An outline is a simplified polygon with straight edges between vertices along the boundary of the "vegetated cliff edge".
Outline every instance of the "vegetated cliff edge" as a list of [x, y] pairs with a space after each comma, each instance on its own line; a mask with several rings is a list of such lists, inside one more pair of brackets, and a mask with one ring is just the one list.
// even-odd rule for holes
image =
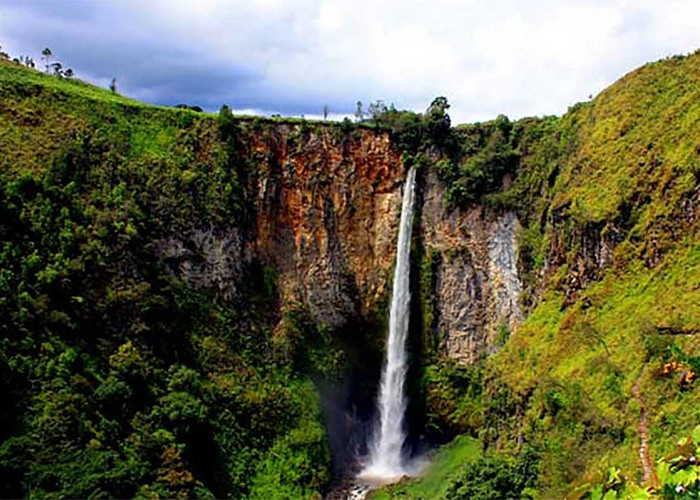
[[[0, 70], [3, 278], [2, 394], [16, 403], [2, 413], [0, 471], [7, 496], [20, 496], [29, 489], [79, 497], [98, 490], [114, 496], [186, 492], [201, 495], [304, 496], [328, 484], [328, 456], [317, 395], [309, 381], [322, 379], [342, 385], [350, 365], [380, 356], [406, 158], [392, 130], [291, 121], [240, 119], [144, 106], [76, 82], [66, 82], [2, 63]], [[643, 363], [660, 364], [674, 358], [694, 367], [695, 285], [696, 248], [698, 55], [648, 65], [563, 117], [483, 124], [449, 132], [455, 148], [428, 144], [421, 169], [414, 246], [417, 316], [413, 396], [424, 401], [427, 424], [444, 437], [463, 431], [479, 435], [488, 449], [510, 456], [539, 480], [531, 485], [547, 495], [560, 495], [586, 471], [596, 471], [607, 459], [636, 472], [636, 410], [628, 397]], [[647, 375], [641, 386], [647, 400], [652, 452], [666, 450], [690, 424], [695, 390], [678, 390], [675, 380]], [[352, 422], [336, 424], [344, 438], [352, 435]], [[64, 435], [48, 432], [60, 423]], [[658, 332], [682, 333], [669, 339]], [[90, 475], [79, 464], [92, 463]]]
[[[217, 117], [141, 104], [76, 81], [58, 79], [3, 62], [0, 66], [2, 218], [2, 395], [13, 403], [2, 411], [3, 428], [0, 467], [4, 496], [22, 496], [29, 490], [83, 497], [100, 491], [110, 495], [159, 494], [294, 496], [323, 490], [329, 479], [327, 438], [320, 424], [320, 403], [310, 380], [343, 388], [348, 370], [360, 364], [359, 395], [371, 405], [373, 373], [378, 373], [405, 168], [389, 131], [297, 121], [239, 119], [225, 112]], [[497, 215], [476, 218], [460, 235], [474, 230], [473, 248], [439, 266], [441, 290], [436, 293], [441, 329], [477, 338], [493, 315], [473, 314], [482, 303], [453, 292], [448, 284], [466, 273], [481, 287], [488, 287], [489, 255], [498, 253], [496, 238], [489, 237]], [[443, 219], [439, 185], [427, 170], [422, 212], [436, 221]], [[341, 408], [337, 423], [340, 447], [355, 434], [341, 422], [358, 389], [351, 387], [334, 396]], [[436, 226], [429, 229], [438, 239], [454, 230]], [[291, 463], [301, 460], [310, 464], [290, 476]], [[505, 245], [512, 249], [512, 226]]]
[[[392, 146], [389, 133], [360, 128], [347, 135], [332, 127], [306, 124], [296, 125], [283, 124], [238, 130], [238, 154], [251, 158], [256, 170], [246, 173], [246, 215], [242, 224], [223, 233], [216, 227], [203, 229], [194, 224], [191, 230], [156, 241], [157, 251], [173, 272], [196, 287], [213, 288], [228, 299], [247, 286], [246, 266], [256, 265], [274, 274], [281, 311], [302, 305], [316, 322], [334, 329], [382, 321], [394, 258], [402, 190], [405, 171], [399, 151]], [[516, 217], [513, 211], [490, 210], [477, 206], [466, 209], [448, 207], [443, 198], [443, 187], [434, 172], [427, 172], [421, 186], [420, 229], [417, 238], [436, 262], [433, 304], [437, 328], [441, 333], [438, 349], [445, 356], [469, 362], [494, 349], [498, 327], [511, 329], [522, 319], [519, 303], [520, 283], [517, 272]]]

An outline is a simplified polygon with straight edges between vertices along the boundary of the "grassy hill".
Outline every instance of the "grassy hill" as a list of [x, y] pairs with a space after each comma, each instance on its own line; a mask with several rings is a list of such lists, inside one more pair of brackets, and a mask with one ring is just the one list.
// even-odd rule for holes
[[[509, 148], [517, 157], [514, 182], [507, 190], [483, 195], [481, 201], [496, 207], [516, 210], [525, 228], [520, 232], [520, 268], [526, 289], [523, 303], [529, 310], [526, 320], [509, 338], [499, 353], [456, 377], [450, 364], [440, 363], [427, 369], [428, 397], [452, 410], [452, 424], [480, 438], [486, 447], [515, 462], [527, 458], [537, 470], [536, 496], [555, 499], [572, 492], [576, 484], [583, 496], [610, 491], [611, 497], [652, 493], [634, 489], [636, 484], [663, 488], [654, 478], [644, 481], [639, 451], [643, 432], [651, 467], [676, 449], [678, 439], [689, 434], [700, 421], [700, 392], [695, 382], [683, 383], [682, 378], [700, 371], [700, 244], [698, 230], [700, 139], [700, 53], [651, 63], [629, 74], [589, 102], [575, 105], [562, 118], [527, 119], [514, 123], [504, 139], [497, 123], [469, 126], [459, 129], [468, 142], [480, 135], [479, 148], [442, 168], [453, 203], [465, 202], [460, 190], [475, 178], [474, 169], [484, 157], [498, 160], [499, 148]], [[474, 466], [468, 463], [445, 480], [442, 494], [452, 498]], [[506, 495], [509, 490], [497, 490], [498, 469], [490, 472], [495, 498]], [[420, 480], [408, 492], [414, 491], [420, 491]]]
[[[272, 340], [277, 319], [273, 292], [258, 280], [235, 302], [222, 301], [212, 292], [190, 289], [169, 274], [153, 249], [153, 241], [197, 224], [226, 228], [246, 223], [246, 191], [240, 179], [256, 164], [238, 154], [230, 127], [254, 127], [278, 122], [146, 105], [78, 81], [56, 78], [0, 61], [0, 398], [8, 403], [0, 409], [0, 496], [199, 496], [307, 497], [324, 491], [330, 479], [330, 459], [314, 380], [317, 366], [300, 366], [300, 360], [315, 359], [318, 366], [332, 364], [330, 351], [281, 356]], [[495, 498], [510, 494], [557, 498], [576, 490], [582, 496], [660, 493], [634, 489], [645, 482], [640, 456], [642, 437], [661, 484], [680, 480], [671, 473], [693, 474], [692, 463], [659, 464], [700, 421], [700, 391], [690, 375], [700, 373], [700, 243], [698, 234], [700, 158], [700, 53], [651, 63], [629, 74], [591, 101], [574, 106], [563, 116], [474, 124], [447, 131], [438, 112], [426, 128], [415, 115], [395, 113], [386, 127], [412, 157], [439, 171], [449, 204], [515, 210], [523, 226], [518, 237], [526, 319], [495, 355], [467, 368], [434, 358], [422, 360], [429, 423], [465, 434], [440, 453], [430, 476], [377, 493], [402, 497]], [[285, 317], [284, 328], [306, 348], [323, 337], [302, 313]], [[689, 492], [699, 481], [684, 477]]]

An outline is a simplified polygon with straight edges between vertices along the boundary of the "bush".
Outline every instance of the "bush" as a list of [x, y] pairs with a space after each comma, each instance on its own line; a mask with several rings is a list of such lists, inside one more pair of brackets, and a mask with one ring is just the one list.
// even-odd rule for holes
[[482, 364], [466, 367], [459, 365], [455, 362], [444, 361], [439, 364], [426, 367], [424, 379], [426, 398], [428, 426], [440, 434], [449, 436], [459, 433], [470, 433], [474, 436], [478, 433], [484, 418], [482, 404]]
[[526, 449], [516, 460], [496, 455], [486, 455], [467, 465], [451, 477], [442, 498], [449, 499], [472, 499], [477, 500], [518, 499], [528, 495], [526, 489], [534, 487], [538, 472], [539, 458], [538, 454], [530, 449]]
[[481, 199], [488, 194], [497, 192], [502, 187], [504, 176], [515, 173], [520, 158], [515, 149], [515, 138], [512, 133], [513, 126], [506, 116], [501, 115], [492, 122], [465, 127], [459, 130], [457, 139], [460, 144], [460, 150], [456, 152], [452, 149], [451, 153], [438, 166], [438, 174], [447, 187], [447, 202], [458, 206], [463, 206]]

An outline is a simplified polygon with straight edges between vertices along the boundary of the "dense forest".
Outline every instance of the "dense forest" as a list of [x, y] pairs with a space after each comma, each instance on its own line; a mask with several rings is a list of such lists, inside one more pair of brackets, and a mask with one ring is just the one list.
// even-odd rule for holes
[[[432, 451], [427, 475], [373, 492], [375, 498], [629, 497], [695, 498], [700, 490], [696, 459], [700, 442], [697, 377], [700, 367], [700, 248], [697, 213], [700, 179], [700, 53], [655, 62], [632, 72], [591, 101], [575, 105], [564, 115], [453, 126], [446, 98], [436, 98], [424, 113], [400, 111], [376, 102], [370, 117], [357, 123], [234, 116], [225, 105], [218, 114], [146, 105], [66, 76], [44, 74], [17, 62], [0, 61], [0, 412], [0, 497], [147, 497], [318, 498], [328, 493], [346, 464], [334, 459], [336, 426], [327, 407], [339, 387], [352, 387], [340, 398], [343, 411], [373, 400], [387, 314], [387, 287], [371, 288], [389, 274], [365, 275], [345, 263], [303, 279], [344, 283], [327, 297], [314, 288], [295, 288], [280, 248], [318, 248], [329, 263], [349, 262], [356, 236], [346, 236], [336, 184], [330, 164], [349, 169], [354, 191], [398, 192], [407, 167], [419, 165], [419, 197], [429, 199], [431, 175], [438, 179], [442, 210], [459, 218], [478, 210], [490, 217], [510, 212], [516, 216], [521, 320], [515, 328], [503, 322], [482, 352], [468, 363], [452, 359], [443, 348], [450, 334], [439, 327], [444, 308], [435, 292], [443, 264], [461, 250], [436, 251], [417, 230], [413, 241], [414, 297], [411, 332], [409, 429]], [[286, 236], [286, 226], [305, 225], [291, 209], [311, 204], [319, 225]], [[346, 307], [336, 297], [365, 297]], [[389, 230], [396, 230], [396, 213], [388, 211]], [[298, 259], [292, 266], [298, 274], [306, 263]]]

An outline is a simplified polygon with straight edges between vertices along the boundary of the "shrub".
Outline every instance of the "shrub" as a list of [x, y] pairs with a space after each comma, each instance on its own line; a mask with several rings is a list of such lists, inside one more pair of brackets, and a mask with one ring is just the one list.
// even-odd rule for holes
[[477, 460], [465, 466], [451, 477], [442, 498], [449, 499], [478, 499], [482, 500], [493, 499], [517, 499], [527, 495], [526, 489], [534, 487], [538, 471], [539, 459], [538, 454], [531, 449], [527, 449], [517, 459], [513, 459], [491, 454], [481, 457]]

